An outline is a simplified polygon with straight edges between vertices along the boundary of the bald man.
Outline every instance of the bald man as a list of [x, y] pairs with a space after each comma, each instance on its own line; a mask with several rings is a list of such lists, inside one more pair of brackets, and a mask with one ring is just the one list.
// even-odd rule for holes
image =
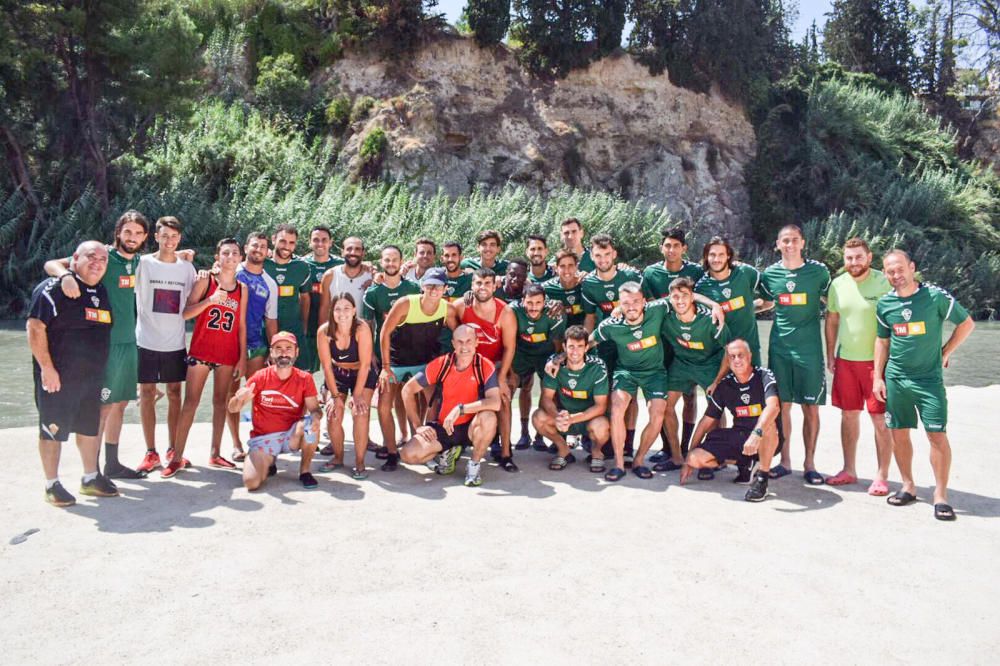
[[[99, 241], [85, 241], [75, 250], [70, 263], [70, 273], [59, 278], [48, 278], [37, 286], [32, 295], [27, 322], [28, 341], [32, 353], [36, 404], [39, 412], [39, 450], [46, 481], [46, 500], [55, 506], [66, 507], [75, 504], [75, 498], [58, 481], [58, 468], [62, 444], [74, 432], [84, 469], [80, 492], [90, 496], [111, 497], [119, 494], [113, 482], [98, 472], [98, 435], [103, 375], [109, 353], [112, 322], [110, 298], [101, 281], [108, 267], [108, 249]], [[73, 299], [66, 297], [59, 285], [63, 278], [76, 281], [81, 297]]]

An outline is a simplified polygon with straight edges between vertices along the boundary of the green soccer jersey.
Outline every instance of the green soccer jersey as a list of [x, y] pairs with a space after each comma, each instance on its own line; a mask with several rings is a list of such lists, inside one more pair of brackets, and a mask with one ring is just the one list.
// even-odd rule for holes
[[671, 271], [666, 268], [665, 263], [661, 261], [647, 267], [643, 270], [642, 279], [643, 293], [649, 299], [656, 299], [663, 298], [669, 295], [669, 284], [678, 277], [688, 277], [696, 284], [705, 273], [701, 266], [693, 262], [683, 261], [679, 271]]
[[759, 337], [754, 305], [754, 301], [760, 282], [760, 272], [748, 264], [738, 263], [731, 270], [730, 274], [725, 280], [717, 280], [707, 273], [696, 283], [696, 292], [718, 303], [725, 313], [725, 324], [734, 339], [740, 338], [748, 342], [752, 349], [759, 349]]
[[689, 322], [682, 321], [677, 313], [670, 310], [663, 319], [661, 332], [664, 344], [668, 344], [672, 347], [675, 359], [697, 365], [709, 364], [718, 367], [723, 349], [732, 339], [728, 326], [724, 325], [720, 331], [712, 321], [710, 310], [701, 306], [696, 306], [694, 319]]
[[603, 320], [592, 335], [597, 342], [614, 342], [617, 352], [617, 368], [638, 372], [663, 371], [664, 351], [661, 330], [664, 321], [671, 311], [669, 306], [664, 300], [647, 304], [642, 321], [637, 324], [627, 324], [623, 318], [612, 318]]
[[323, 276], [327, 269], [346, 263], [342, 258], [331, 255], [327, 261], [323, 262], [316, 261], [311, 255], [302, 259], [309, 267], [311, 272], [310, 291], [310, 307], [307, 331], [310, 336], [315, 336], [319, 325], [319, 313], [321, 298], [321, 285]]
[[542, 284], [547, 299], [553, 300], [563, 304], [568, 326], [583, 324], [585, 316], [583, 306], [581, 291], [582, 282], [578, 282], [574, 287], [568, 288], [563, 287], [557, 276]]
[[[483, 267], [482, 264], [481, 257], [467, 257], [461, 261], [460, 266], [462, 268], [467, 268], [477, 270]], [[503, 259], [498, 258], [492, 269], [499, 278], [505, 274], [508, 266], [508, 261]]]
[[642, 277], [638, 272], [627, 269], [623, 270], [619, 269], [610, 280], [601, 280], [596, 272], [586, 276], [581, 283], [581, 294], [583, 301], [583, 310], [585, 314], [595, 314], [597, 324], [610, 315], [619, 302], [619, 287], [628, 282], [641, 283]]
[[391, 288], [384, 284], [373, 284], [365, 292], [362, 318], [373, 322], [373, 337], [376, 347], [379, 343], [379, 337], [383, 323], [390, 309], [400, 297], [421, 293], [421, 288], [417, 283], [403, 278], [398, 286]]
[[535, 276], [529, 267], [528, 276], [529, 283], [542, 284], [555, 277], [555, 273], [550, 266], [546, 266], [544, 273], [540, 276]]
[[510, 304], [517, 321], [516, 354], [537, 357], [547, 357], [554, 352], [554, 340], [561, 339], [565, 331], [566, 325], [565, 317], [552, 318], [544, 308], [541, 315], [537, 320], [530, 319], [522, 302], [517, 301]]
[[769, 348], [772, 353], [776, 350], [799, 357], [822, 357], [823, 351], [820, 320], [821, 298], [826, 296], [831, 282], [830, 273], [824, 264], [813, 260], [806, 260], [803, 265], [794, 269], [787, 269], [779, 261], [766, 268], [761, 275], [760, 290], [762, 297], [775, 303], [774, 320], [770, 336]]
[[585, 360], [583, 368], [579, 370], [571, 370], [564, 364], [554, 378], [545, 373], [543, 380], [543, 389], [551, 389], [555, 391], [559, 407], [573, 414], [585, 411], [595, 404], [594, 396], [605, 396], [609, 394], [609, 379], [606, 365], [600, 358], [594, 355], [587, 355]]
[[448, 277], [445, 292], [445, 298], [449, 301], [454, 301], [463, 297], [465, 293], [471, 290], [473, 274], [462, 272], [458, 277]]
[[278, 329], [291, 332], [297, 335], [303, 335], [299, 299], [300, 293], [310, 293], [313, 273], [309, 265], [304, 260], [292, 258], [288, 263], [280, 264], [271, 259], [264, 261], [264, 271], [275, 280], [278, 287]]
[[108, 246], [108, 266], [102, 281], [107, 291], [112, 315], [112, 326], [110, 336], [110, 344], [136, 344], [136, 320], [135, 277], [140, 258], [136, 254], [130, 259], [126, 259], [114, 247]]
[[905, 298], [898, 296], [894, 290], [881, 298], [876, 305], [877, 337], [891, 339], [885, 374], [887, 378], [937, 382], [942, 382], [942, 360], [943, 324], [946, 319], [957, 325], [965, 321], [970, 315], [949, 292], [927, 283], [920, 285], [915, 293]]
[[[578, 255], [578, 269], [580, 272], [587, 273], [593, 272], [596, 268], [591, 255], [590, 249], [585, 247], [582, 254]], [[554, 271], [556, 263], [554, 259], [548, 264]]]

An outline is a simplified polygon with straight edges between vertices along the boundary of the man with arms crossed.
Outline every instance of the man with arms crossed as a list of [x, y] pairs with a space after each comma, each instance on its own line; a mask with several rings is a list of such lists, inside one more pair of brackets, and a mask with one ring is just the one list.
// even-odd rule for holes
[[874, 430], [878, 468], [877, 475], [868, 488], [868, 493], [875, 496], [888, 495], [888, 474], [892, 453], [892, 441], [884, 420], [885, 404], [874, 397], [872, 388], [877, 321], [875, 314], [876, 302], [892, 289], [882, 272], [871, 268], [872, 254], [866, 242], [858, 237], [847, 240], [843, 250], [845, 272], [831, 282], [825, 328], [828, 369], [833, 374], [832, 405], [841, 409], [841, 439], [844, 461], [842, 471], [826, 479], [827, 484], [833, 486], [857, 483], [856, 454], [860, 430], [860, 412], [865, 407], [871, 418]]
[[[244, 486], [251, 491], [258, 489], [270, 475], [276, 472], [276, 458], [281, 453], [301, 451], [299, 480], [305, 488], [311, 489], [317, 487], [317, 481], [309, 471], [315, 451], [323, 414], [317, 398], [317, 391], [312, 375], [293, 366], [299, 349], [294, 334], [282, 331], [272, 336], [270, 356], [272, 364], [251, 376], [229, 401], [227, 407], [230, 413], [239, 413], [245, 404], [252, 401], [253, 425], [243, 472]], [[308, 412], [303, 419], [303, 410]]]
[[71, 280], [76, 282], [82, 296], [74, 299], [66, 297], [60, 289], [61, 278], [48, 278], [35, 288], [29, 308], [27, 324], [28, 339], [32, 354], [36, 404], [39, 414], [39, 451], [46, 480], [46, 500], [57, 507], [73, 506], [75, 499], [58, 481], [58, 468], [62, 442], [68, 441], [70, 433], [75, 433], [84, 471], [80, 491], [86, 495], [104, 497], [118, 496], [118, 491], [112, 481], [98, 472], [98, 461], [101, 384], [108, 358], [112, 320], [111, 307], [107, 292], [101, 281], [107, 267], [108, 249], [98, 241], [86, 241], [78, 247], [71, 260]]
[[[749, 343], [737, 338], [727, 345], [726, 352], [731, 372], [725, 376], [708, 399], [708, 406], [692, 437], [692, 445], [681, 474], [681, 484], [688, 479], [693, 469], [713, 469], [723, 463], [736, 463], [739, 473], [733, 482], [752, 483], [745, 496], [746, 501], [758, 502], [764, 500], [768, 493], [770, 461], [783, 444], [780, 416], [780, 402], [774, 377], [770, 370], [753, 366]], [[717, 428], [719, 421], [727, 408], [734, 419], [732, 428]], [[759, 465], [755, 473], [751, 473], [753, 465]]]
[[[423, 464], [441, 454], [442, 461], [436, 471], [440, 474], [452, 474], [464, 446], [472, 445], [472, 453], [467, 467], [464, 486], [479, 486], [482, 482], [480, 471], [483, 457], [496, 432], [498, 420], [496, 412], [501, 407], [500, 390], [494, 364], [476, 352], [477, 342], [476, 332], [469, 326], [461, 325], [454, 330], [453, 339], [454, 352], [431, 361], [424, 370], [408, 381], [403, 388], [403, 397], [411, 427], [416, 435], [400, 449], [401, 460], [409, 464]], [[435, 386], [427, 422], [424, 426], [418, 412], [417, 396], [430, 386]]]
[[[946, 432], [947, 418], [947, 400], [942, 371], [954, 353], [973, 331], [975, 325], [968, 313], [949, 293], [935, 286], [916, 282], [915, 265], [905, 251], [895, 249], [886, 254], [883, 261], [884, 274], [894, 289], [875, 306], [878, 323], [875, 351], [873, 391], [876, 397], [886, 403], [886, 422], [892, 434], [894, 454], [903, 482], [902, 488], [886, 500], [892, 506], [903, 506], [916, 501], [912, 464], [913, 451], [909, 430], [917, 427], [918, 413], [931, 445], [930, 461], [935, 475], [934, 514], [938, 520], [952, 521], [956, 516], [947, 499], [947, 484], [951, 461], [951, 449]], [[942, 347], [944, 320], [950, 321], [957, 326]]]

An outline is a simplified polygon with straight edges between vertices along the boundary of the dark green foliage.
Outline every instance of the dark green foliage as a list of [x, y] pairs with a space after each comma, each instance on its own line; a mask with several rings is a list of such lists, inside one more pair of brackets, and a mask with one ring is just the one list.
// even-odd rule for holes
[[273, 114], [283, 114], [291, 118], [300, 118], [307, 105], [310, 94], [309, 82], [296, 72], [294, 57], [289, 52], [276, 56], [265, 56], [259, 63], [258, 74], [254, 91], [257, 104], [263, 109]]
[[871, 73], [895, 84], [905, 91], [911, 91], [916, 78], [917, 66], [914, 51], [914, 38], [909, 29], [913, 18], [908, 0], [834, 0], [831, 15], [824, 28], [823, 48], [828, 58], [855, 72]]
[[591, 42], [591, 29], [593, 17], [592, 4], [589, 0], [513, 0], [515, 18], [511, 28], [511, 36], [521, 45], [517, 56], [525, 66], [537, 74], [549, 74], [562, 77], [575, 68], [584, 66], [590, 62], [595, 49]]
[[325, 119], [327, 123], [334, 131], [339, 132], [343, 131], [346, 127], [350, 120], [352, 106], [349, 98], [342, 96], [331, 100], [326, 109], [325, 115]]
[[465, 13], [469, 28], [476, 42], [481, 46], [486, 46], [498, 44], [504, 39], [510, 26], [510, 0], [469, 0]]

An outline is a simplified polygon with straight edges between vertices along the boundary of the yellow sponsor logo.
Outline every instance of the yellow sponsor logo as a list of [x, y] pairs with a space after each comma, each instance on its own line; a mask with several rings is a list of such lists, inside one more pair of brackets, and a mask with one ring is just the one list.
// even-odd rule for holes
[[573, 314], [580, 314], [582, 311], [582, 306], [579, 304], [575, 304], [570, 307], [570, 313]]
[[682, 346], [689, 349], [698, 350], [704, 350], [705, 348], [704, 343], [697, 341], [688, 341], [681, 338], [677, 338], [677, 342]]
[[295, 295], [295, 287], [291, 285], [285, 285], [279, 286], [278, 293], [279, 297], [289, 297]]
[[785, 294], [780, 294], [778, 301], [780, 305], [787, 306], [800, 306], [808, 304], [808, 293], [787, 293]]
[[649, 336], [633, 342], [632, 342], [627, 345], [627, 349], [630, 351], [637, 351], [654, 347], [657, 345], [657, 340], [655, 336]]
[[900, 337], [920, 335], [926, 335], [926, 324], [922, 321], [912, 322], [893, 324], [893, 331], [895, 335]]
[[567, 388], [563, 387], [561, 390], [562, 394], [567, 397], [584, 400], [588, 398], [588, 391], [582, 390], [571, 390]]
[[742, 309], [745, 305], [745, 298], [741, 296], [736, 298], [728, 300], [721, 304], [721, 306], [724, 312], [730, 312], [735, 310]]

